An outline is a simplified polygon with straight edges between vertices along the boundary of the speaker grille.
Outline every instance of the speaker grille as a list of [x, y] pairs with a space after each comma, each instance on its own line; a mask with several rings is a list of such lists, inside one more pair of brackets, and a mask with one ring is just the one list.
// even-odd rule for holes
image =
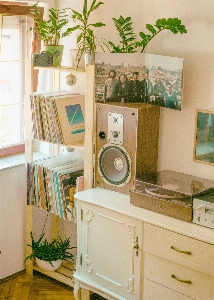
[[103, 179], [103, 180], [109, 184], [120, 186], [123, 186], [127, 184], [130, 179], [131, 173], [131, 161], [130, 157], [128, 153], [123, 147], [110, 144], [106, 144], [105, 146], [100, 149], [98, 157], [98, 168], [100, 175]]

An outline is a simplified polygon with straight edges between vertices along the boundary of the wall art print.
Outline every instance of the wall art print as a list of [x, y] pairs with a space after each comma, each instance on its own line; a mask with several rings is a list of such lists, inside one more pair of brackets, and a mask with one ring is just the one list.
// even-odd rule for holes
[[196, 124], [195, 133], [194, 154], [194, 158], [193, 156], [194, 161], [214, 165], [214, 111], [212, 110], [198, 110], [200, 109], [196, 110]]
[[97, 102], [106, 103], [118, 102], [125, 103], [147, 103], [181, 111], [182, 106], [183, 66], [183, 58], [141, 53], [96, 53], [95, 58], [95, 99]]

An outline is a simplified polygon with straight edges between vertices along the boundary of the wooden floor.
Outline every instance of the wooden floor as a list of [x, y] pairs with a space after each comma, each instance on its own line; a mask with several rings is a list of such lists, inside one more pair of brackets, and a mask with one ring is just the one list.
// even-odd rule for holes
[[60, 300], [75, 300], [73, 293], [73, 288], [66, 285], [37, 272], [34, 271], [34, 276], [32, 276], [25, 274], [19, 276], [0, 284], [0, 300]]

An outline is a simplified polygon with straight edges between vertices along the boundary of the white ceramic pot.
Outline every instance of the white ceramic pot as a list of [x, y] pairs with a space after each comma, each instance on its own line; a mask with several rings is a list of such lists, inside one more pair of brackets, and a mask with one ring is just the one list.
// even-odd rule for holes
[[90, 64], [90, 65], [93, 64], [91, 65], [95, 64], [95, 53], [92, 53], [86, 52], [84, 58], [85, 56], [85, 65]]
[[57, 261], [52, 261], [52, 265], [48, 262], [41, 260], [37, 258], [36, 257], [36, 262], [39, 268], [40, 268], [45, 271], [54, 271], [60, 267], [62, 263], [62, 260], [61, 259], [55, 260]]
[[71, 67], [76, 68], [77, 68], [77, 64], [78, 66], [78, 68], [84, 68], [85, 66], [84, 56], [82, 56], [79, 62], [79, 63], [78, 65], [77, 58], [78, 49], [70, 49], [71, 55]]

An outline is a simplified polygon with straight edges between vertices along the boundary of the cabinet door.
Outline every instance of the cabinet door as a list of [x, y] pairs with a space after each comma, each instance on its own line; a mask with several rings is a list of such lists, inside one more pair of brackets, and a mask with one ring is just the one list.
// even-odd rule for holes
[[79, 252], [81, 256], [82, 264], [80, 267], [80, 274], [89, 280], [128, 299], [138, 300], [139, 298], [140, 282], [141, 246], [142, 222], [119, 213], [100, 207], [85, 203], [81, 203], [80, 207], [82, 215], [80, 225], [80, 247]]

